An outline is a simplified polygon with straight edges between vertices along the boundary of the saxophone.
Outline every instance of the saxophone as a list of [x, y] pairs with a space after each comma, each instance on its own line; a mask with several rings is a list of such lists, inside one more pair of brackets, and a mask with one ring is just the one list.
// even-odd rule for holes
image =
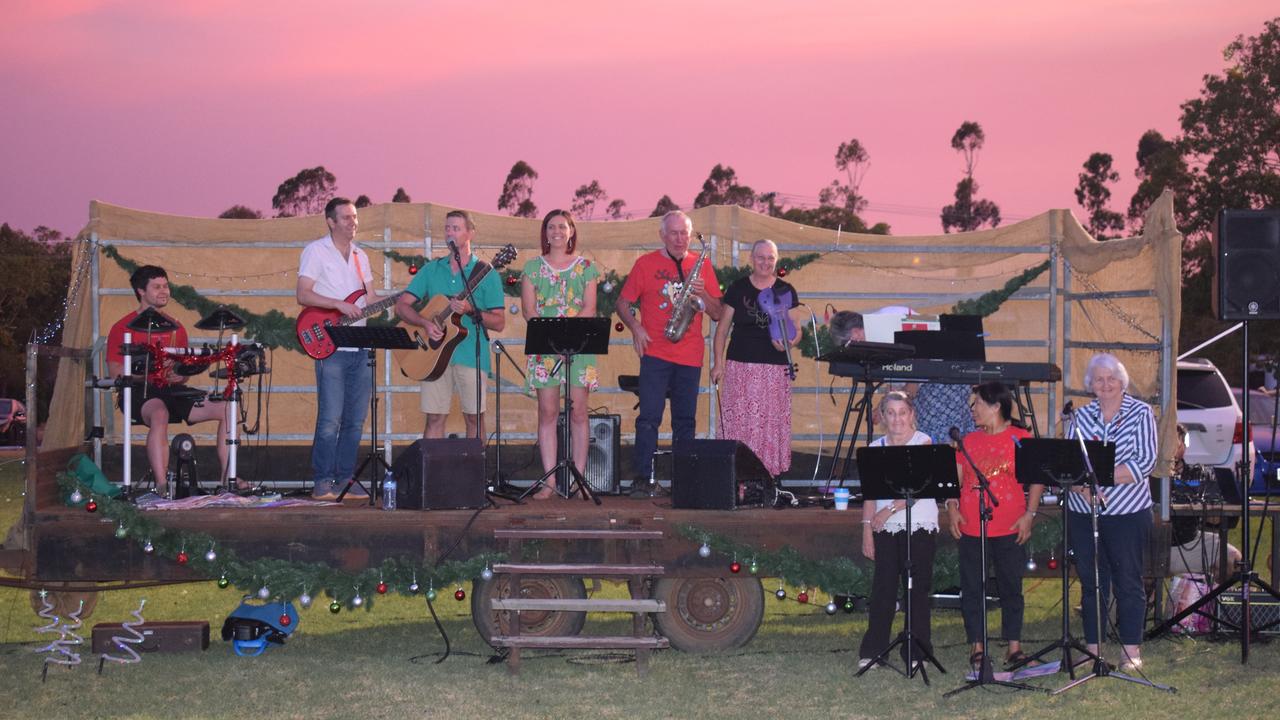
[[705, 302], [691, 291], [692, 279], [699, 276], [701, 269], [709, 254], [709, 250], [702, 234], [698, 232], [697, 237], [702, 247], [702, 251], [678, 293], [672, 300], [672, 313], [664, 328], [664, 335], [671, 343], [679, 342], [686, 332], [697, 314], [703, 312], [705, 308]]

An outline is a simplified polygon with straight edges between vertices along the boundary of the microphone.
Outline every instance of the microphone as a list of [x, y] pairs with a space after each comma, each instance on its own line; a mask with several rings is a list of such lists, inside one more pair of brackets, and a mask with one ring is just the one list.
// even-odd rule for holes
[[457, 252], [457, 246], [455, 240], [451, 237], [446, 236], [445, 240], [449, 248], [455, 252]]
[[955, 426], [951, 426], [948, 431], [949, 437], [954, 441], [958, 443], [963, 444], [962, 437], [959, 429]]
[[1062, 417], [1066, 417], [1070, 415], [1073, 411], [1073, 401], [1069, 400], [1064, 404], [1061, 413]]

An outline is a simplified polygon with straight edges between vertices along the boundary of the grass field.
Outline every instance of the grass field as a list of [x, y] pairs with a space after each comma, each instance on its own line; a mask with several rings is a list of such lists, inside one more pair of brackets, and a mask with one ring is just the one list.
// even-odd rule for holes
[[[511, 678], [503, 664], [489, 662], [491, 653], [470, 622], [467, 604], [454, 601], [451, 588], [442, 589], [436, 604], [451, 644], [451, 655], [438, 664], [446, 645], [431, 623], [423, 598], [384, 597], [371, 609], [330, 614], [321, 602], [302, 612], [298, 628], [287, 644], [256, 658], [239, 658], [216, 636], [225, 617], [239, 602], [239, 592], [207, 583], [105, 593], [82, 633], [87, 639], [94, 622], [124, 622], [145, 596], [147, 620], [207, 620], [215, 637], [207, 653], [146, 655], [138, 665], [108, 665], [101, 676], [86, 644], [83, 665], [71, 668], [51, 667], [47, 681], [41, 682], [42, 657], [32, 651], [50, 640], [31, 631], [43, 622], [32, 612], [27, 591], [0, 589], [0, 695], [10, 698], [0, 710], [3, 718], [418, 718], [730, 718], [819, 717], [831, 718], [1000, 717], [1269, 717], [1280, 664], [1274, 643], [1255, 643], [1247, 667], [1239, 663], [1239, 642], [1181, 638], [1156, 640], [1145, 648], [1147, 676], [1179, 689], [1175, 696], [1111, 679], [1096, 679], [1061, 696], [1003, 689], [977, 689], [949, 699], [941, 695], [960, 684], [967, 652], [958, 611], [934, 611], [934, 642], [947, 674], [930, 673], [931, 686], [882, 668], [854, 680], [855, 646], [867, 624], [863, 613], [826, 615], [820, 606], [767, 598], [765, 622], [755, 640], [736, 653], [701, 657], [668, 650], [655, 654], [648, 677], [639, 679], [627, 657], [601, 652], [529, 653], [520, 676]], [[1056, 638], [1060, 624], [1060, 585], [1054, 581], [1028, 581], [1026, 647], [1033, 650]], [[0, 466], [0, 527], [15, 521], [20, 503], [19, 462]], [[1065, 674], [1032, 681], [1044, 689], [1065, 685]], [[592, 617], [587, 631], [611, 621]], [[766, 580], [766, 593], [778, 586]]]

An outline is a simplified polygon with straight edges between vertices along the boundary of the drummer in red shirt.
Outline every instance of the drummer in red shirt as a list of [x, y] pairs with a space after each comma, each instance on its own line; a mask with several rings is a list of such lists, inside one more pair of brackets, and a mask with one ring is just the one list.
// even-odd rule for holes
[[[157, 493], [163, 496], [168, 494], [169, 439], [167, 426], [171, 422], [185, 422], [189, 425], [207, 421], [217, 421], [216, 441], [221, 470], [220, 483], [225, 482], [229, 454], [226, 442], [226, 414], [229, 403], [204, 401], [184, 385], [189, 378], [175, 373], [171, 367], [166, 374], [166, 383], [163, 388], [150, 384], [136, 386], [132, 393], [131, 413], [134, 420], [148, 427], [146, 450]], [[185, 328], [162, 311], [171, 298], [166, 270], [157, 266], [147, 265], [138, 268], [131, 276], [130, 282], [140, 305], [115, 323], [109, 331], [106, 350], [108, 371], [113, 378], [123, 375], [123, 356], [121, 349], [125, 333], [131, 332], [133, 343], [165, 347], [184, 347], [189, 343]], [[154, 309], [177, 326], [174, 331], [149, 333], [128, 330], [128, 324], [148, 309]]]
[[[1036, 511], [1044, 488], [1039, 484], [1030, 485], [1027, 494], [1016, 478], [1014, 463], [1016, 444], [1022, 439], [1032, 437], [1031, 433], [1012, 424], [1013, 393], [999, 381], [974, 386], [970, 404], [971, 413], [978, 429], [963, 437], [964, 447], [987, 479], [997, 503], [987, 527], [987, 556], [994, 571], [1002, 611], [1001, 638], [1008, 642], [1007, 666], [1026, 659], [1020, 645], [1024, 606], [1022, 580], [1027, 558], [1023, 545], [1030, 537]], [[982, 605], [985, 572], [982, 566], [978, 481], [968, 461], [957, 451], [957, 464], [962, 480], [959, 500], [947, 500], [951, 534], [957, 539], [962, 596], [961, 605], [966, 635], [972, 646], [971, 664], [979, 667], [984, 651]]]

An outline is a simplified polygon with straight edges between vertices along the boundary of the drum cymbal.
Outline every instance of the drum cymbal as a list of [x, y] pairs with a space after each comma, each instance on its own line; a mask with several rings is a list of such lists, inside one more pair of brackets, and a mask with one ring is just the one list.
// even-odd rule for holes
[[222, 304], [211, 313], [195, 323], [195, 328], [203, 330], [229, 330], [240, 329], [247, 324], [245, 320]]
[[153, 308], [148, 308], [125, 326], [131, 330], [142, 332], [171, 332], [178, 328], [176, 323]]

